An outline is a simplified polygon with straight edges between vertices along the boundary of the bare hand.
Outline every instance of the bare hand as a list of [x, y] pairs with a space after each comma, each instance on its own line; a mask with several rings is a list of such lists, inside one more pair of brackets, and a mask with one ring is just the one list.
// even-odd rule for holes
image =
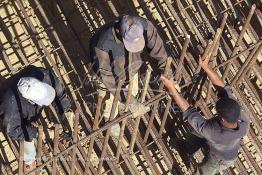
[[171, 79], [167, 79], [165, 76], [161, 75], [160, 80], [162, 81], [166, 88], [168, 88], [170, 91], [172, 89], [176, 91], [180, 92], [180, 89], [177, 83]]
[[163, 83], [165, 87], [169, 89], [172, 88], [173, 88], [174, 82], [172, 79], [167, 79], [165, 76], [161, 75], [160, 79]]
[[209, 58], [207, 58], [204, 60], [203, 61], [200, 57], [199, 59], [199, 64], [204, 70], [208, 68], [209, 68]]

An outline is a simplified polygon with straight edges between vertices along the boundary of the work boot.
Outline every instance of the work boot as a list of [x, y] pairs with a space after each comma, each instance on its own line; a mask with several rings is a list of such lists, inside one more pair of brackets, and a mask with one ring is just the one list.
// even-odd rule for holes
[[[30, 164], [26, 164], [24, 161], [24, 173], [26, 174], [30, 172], [36, 168], [36, 161], [34, 161]], [[35, 175], [35, 173], [31, 173], [30, 175]]]

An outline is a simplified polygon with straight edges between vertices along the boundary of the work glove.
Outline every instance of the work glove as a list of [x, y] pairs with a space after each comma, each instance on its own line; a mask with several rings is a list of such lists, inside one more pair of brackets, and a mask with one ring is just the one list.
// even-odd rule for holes
[[148, 106], [146, 106], [139, 102], [134, 98], [133, 98], [130, 103], [129, 105], [129, 109], [132, 114], [132, 118], [135, 118], [141, 116], [150, 111], [150, 107]]

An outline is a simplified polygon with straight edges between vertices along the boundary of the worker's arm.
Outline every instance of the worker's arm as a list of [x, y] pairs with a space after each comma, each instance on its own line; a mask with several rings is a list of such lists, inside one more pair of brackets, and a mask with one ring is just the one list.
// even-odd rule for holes
[[167, 88], [177, 104], [179, 106], [183, 113], [183, 119], [188, 121], [190, 125], [194, 128], [194, 130], [206, 138], [209, 138], [212, 133], [212, 128], [209, 121], [202, 117], [200, 113], [197, 111], [195, 107], [190, 106], [186, 99], [179, 94], [175, 88], [173, 80], [170, 80], [164, 77], [165, 76], [160, 76], [162, 77], [160, 78], [165, 86]]
[[45, 74], [50, 76], [45, 79], [50, 79], [52, 84], [51, 86], [54, 87], [54, 88], [56, 92], [56, 96], [54, 101], [56, 106], [56, 109], [59, 114], [63, 114], [65, 112], [69, 111], [69, 110], [71, 107], [71, 101], [68, 95], [67, 95], [65, 87], [62, 81], [56, 76], [52, 70], [49, 70], [48, 74]]
[[[234, 95], [233, 96], [233, 92], [231, 86], [227, 85], [226, 85], [216, 72], [208, 65], [209, 59], [205, 59], [203, 62], [200, 58], [199, 63], [199, 65], [204, 69], [211, 81], [215, 86], [218, 91], [218, 97], [221, 98], [230, 98], [236, 101], [238, 101]], [[245, 113], [243, 109], [242, 108], [241, 106], [240, 120], [244, 122], [249, 126], [250, 120], [247, 116], [246, 111]]]
[[167, 77], [161, 76], [160, 78], [165, 86], [169, 91], [172, 96], [177, 104], [183, 112], [187, 110], [190, 105], [189, 104], [186, 99], [179, 94], [174, 85], [174, 81], [166, 78]]
[[165, 48], [163, 41], [158, 33], [156, 28], [152, 23], [152, 22], [147, 20], [147, 35], [146, 40], [147, 38], [146, 44], [147, 42], [147, 48], [149, 52], [151, 57], [152, 57], [158, 61], [158, 66], [160, 70], [164, 70], [166, 63], [166, 62], [168, 55]]
[[[6, 133], [11, 139], [16, 140], [20, 140], [24, 139], [27, 141], [32, 141], [33, 138], [36, 138], [37, 132], [37, 128], [36, 128], [32, 125], [29, 123], [23, 121], [24, 117], [20, 115], [22, 114], [21, 113], [18, 109], [18, 105], [17, 107], [15, 96], [12, 95], [10, 91], [8, 91], [3, 100], [3, 102], [0, 107], [2, 109], [4, 118], [3, 121], [3, 125]], [[11, 99], [6, 99], [6, 98], [10, 98]]]
[[95, 55], [93, 56], [95, 57], [94, 59], [96, 63], [98, 66], [98, 70], [97, 70], [100, 75], [101, 80], [102, 82], [110, 92], [111, 93], [114, 95], [117, 86], [116, 85], [116, 81], [114, 75], [113, 77], [112, 69], [110, 64], [110, 60], [109, 55], [108, 53], [100, 49], [96, 48], [94, 48]]
[[225, 85], [223, 81], [215, 71], [210, 67], [208, 63], [209, 61], [209, 59], [205, 59], [203, 62], [202, 59], [199, 59], [199, 65], [204, 69], [212, 83], [216, 86], [221, 87], [223, 88]]
[[11, 139], [16, 140], [20, 140], [24, 139], [29, 142], [36, 138], [37, 134], [37, 128], [30, 124], [26, 124], [20, 121], [22, 120], [14, 116], [10, 116], [8, 113], [6, 117], [11, 117], [7, 119], [9, 121], [3, 121], [7, 124], [4, 124], [5, 126], [6, 133]]

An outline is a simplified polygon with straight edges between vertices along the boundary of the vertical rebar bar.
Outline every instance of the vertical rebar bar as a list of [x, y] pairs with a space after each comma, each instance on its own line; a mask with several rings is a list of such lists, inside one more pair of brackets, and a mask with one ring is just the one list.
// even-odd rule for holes
[[18, 167], [19, 165], [18, 169], [19, 169], [18, 175], [23, 175], [24, 173], [24, 140], [21, 140], [19, 143], [19, 164]]
[[[147, 68], [146, 75], [144, 81], [144, 87], [142, 93], [140, 102], [143, 103], [145, 99], [147, 92], [150, 80], [152, 69], [150, 65], [148, 63]], [[133, 153], [133, 150], [135, 143], [138, 132], [140, 120], [142, 116], [138, 116], [135, 120], [135, 123], [134, 127], [133, 132], [130, 143], [129, 148], [130, 153]]]
[[163, 118], [161, 122], [161, 125], [159, 131], [159, 135], [161, 136], [164, 130], [165, 125], [168, 115], [171, 105], [172, 101], [172, 98], [168, 97], [167, 106], [166, 104], [164, 115], [163, 113]]
[[258, 55], [261, 54], [262, 46], [262, 44], [261, 44], [257, 47], [259, 48], [256, 48], [251, 52], [249, 56], [246, 60], [244, 64], [242, 65], [240, 69], [237, 73], [233, 79], [231, 83], [231, 86], [236, 85], [234, 84], [238, 82], [239, 79], [240, 81], [245, 74], [246, 76], [246, 74], [249, 69], [254, 63]]
[[[253, 6], [252, 4], [251, 10], [250, 10], [246, 20], [245, 21], [244, 26], [243, 26], [241, 31], [238, 37], [233, 50], [231, 54], [230, 53], [230, 57], [234, 56], [237, 53], [239, 45], [243, 38], [246, 31], [247, 30], [250, 23], [250, 21], [255, 11], [256, 7], [255, 3]], [[229, 72], [231, 65], [231, 63], [229, 63], [226, 67], [224, 73], [222, 77], [223, 80], [225, 80]]]
[[178, 67], [177, 65], [176, 72], [174, 77], [174, 81], [175, 80], [179, 82], [180, 76], [182, 72], [182, 69], [186, 53], [188, 45], [189, 45], [190, 39], [190, 35], [186, 35], [185, 42], [183, 46], [179, 60]]
[[[91, 162], [91, 160], [87, 160], [91, 157], [93, 149], [93, 148], [95, 141], [95, 137], [92, 137], [90, 141], [88, 150], [87, 157], [84, 174], [85, 175], [91, 174], [90, 170], [89, 169]], [[102, 96], [98, 96], [97, 108], [96, 109], [94, 121], [93, 126], [93, 130], [96, 130], [98, 128], [99, 120], [101, 113], [101, 109], [103, 98]]]
[[[37, 151], [36, 160], [37, 166], [40, 166], [42, 162], [42, 158], [41, 158], [42, 156], [42, 152], [43, 154], [42, 150], [43, 144], [43, 139], [42, 141], [43, 137], [43, 127], [41, 124], [38, 128], [38, 134], [37, 147]], [[40, 171], [38, 171], [37, 170], [36, 175], [40, 175]]]
[[[59, 138], [60, 125], [59, 124], [55, 124], [54, 138], [53, 143], [54, 144], [53, 147], [53, 154], [54, 156], [58, 154], [59, 148], [58, 150]], [[56, 174], [57, 170], [57, 160], [56, 158], [53, 162], [52, 174]]]
[[[99, 175], [101, 174], [101, 172], [103, 165], [104, 160], [108, 145], [108, 142], [109, 140], [111, 127], [109, 127], [106, 132], [106, 134], [103, 145], [101, 156], [99, 162], [97, 173]], [[116, 91], [115, 90], [114, 98], [111, 111], [110, 115], [109, 120], [110, 121], [114, 118], [117, 107], [117, 104], [119, 100], [120, 93], [121, 87], [123, 83], [123, 80], [119, 80]]]
[[[146, 143], [148, 139], [150, 133], [151, 127], [152, 129], [153, 122], [155, 118], [155, 116], [158, 110], [159, 101], [156, 101], [154, 104], [154, 106], [149, 120], [145, 134], [144, 138], [144, 142]], [[164, 71], [164, 75], [167, 76], [171, 76], [167, 74], [171, 73], [170, 72], [172, 60], [172, 58], [170, 57], [167, 58], [166, 66]], [[164, 85], [161, 81], [159, 88], [159, 92], [162, 92], [164, 87]]]
[[[78, 133], [79, 117], [80, 113], [79, 106], [78, 104], [76, 111], [75, 110], [74, 126], [73, 139], [73, 143], [77, 143], [78, 139]], [[70, 171], [70, 175], [74, 175], [75, 173], [76, 156], [77, 147], [75, 147], [72, 149], [71, 156], [70, 154], [71, 158]]]

